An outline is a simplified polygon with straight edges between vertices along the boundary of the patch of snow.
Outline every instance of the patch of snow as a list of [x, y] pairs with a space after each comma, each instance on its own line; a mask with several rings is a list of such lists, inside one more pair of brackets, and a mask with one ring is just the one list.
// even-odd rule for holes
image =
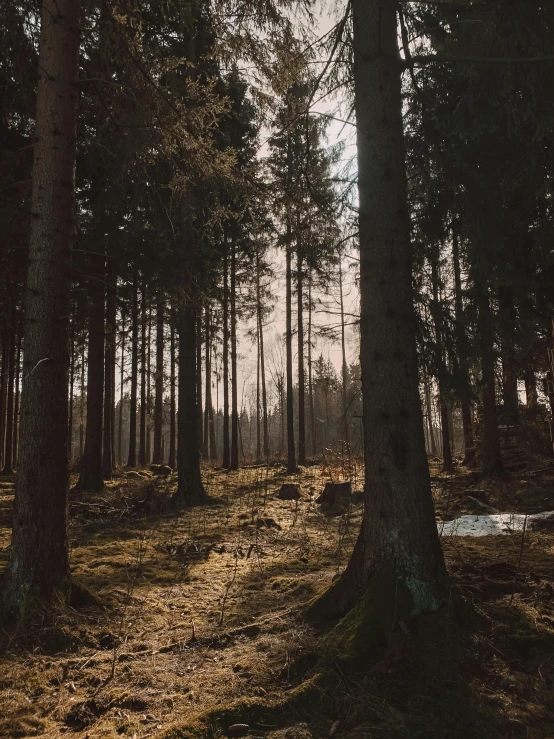
[[554, 512], [544, 512], [530, 515], [510, 513], [475, 515], [464, 515], [451, 521], [437, 521], [439, 536], [473, 537], [506, 535], [522, 531], [527, 518], [527, 528], [531, 528], [534, 521], [554, 518]]

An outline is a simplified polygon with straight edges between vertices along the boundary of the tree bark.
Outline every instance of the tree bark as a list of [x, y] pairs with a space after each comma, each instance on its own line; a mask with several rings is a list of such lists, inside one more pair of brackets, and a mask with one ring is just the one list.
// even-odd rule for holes
[[8, 352], [7, 356], [8, 366], [7, 389], [5, 446], [4, 463], [2, 474], [11, 476], [14, 472], [13, 463], [13, 445], [14, 423], [14, 395], [16, 348], [15, 325], [15, 309], [12, 312], [12, 324], [9, 329]]
[[342, 410], [343, 432], [343, 440], [348, 443], [348, 430], [347, 407], [347, 389], [348, 376], [346, 354], [345, 325], [344, 314], [343, 284], [342, 273], [342, 264], [339, 259], [339, 280], [340, 302], [341, 326], [341, 342], [342, 364]]
[[229, 405], [229, 309], [228, 250], [226, 238], [225, 237], [224, 254], [224, 268], [223, 303], [223, 456], [222, 465], [224, 469], [229, 469], [231, 464], [230, 449]]
[[198, 445], [198, 437], [197, 360], [197, 310], [193, 301], [189, 297], [180, 308], [179, 315], [179, 385], [178, 408], [178, 487], [174, 497], [176, 504], [188, 506], [196, 505], [205, 501], [206, 495], [202, 481], [200, 467], [200, 455]]
[[435, 242], [431, 247], [431, 259], [432, 289], [433, 299], [431, 305], [431, 309], [435, 331], [435, 366], [438, 380], [441, 421], [442, 450], [443, 462], [443, 471], [449, 473], [453, 472], [453, 463], [448, 416], [447, 377], [446, 367], [443, 344], [443, 322], [442, 311], [439, 298], [439, 282], [438, 265], [439, 259], [438, 246]]
[[175, 370], [176, 364], [175, 339], [175, 320], [173, 308], [172, 307], [171, 312], [170, 345], [170, 432], [169, 455], [168, 464], [174, 470], [176, 466], [176, 374]]
[[107, 260], [106, 277], [106, 305], [104, 379], [104, 410], [103, 433], [103, 455], [102, 462], [104, 479], [111, 480], [114, 466], [113, 451], [113, 413], [114, 371], [116, 356], [116, 343], [115, 339], [116, 333], [116, 313], [115, 262], [111, 258]]
[[18, 330], [18, 338], [16, 360], [15, 391], [14, 412], [14, 449], [13, 456], [15, 466], [17, 470], [18, 464], [19, 429], [20, 390], [20, 377], [21, 355], [21, 350], [22, 340], [21, 329]]
[[164, 463], [162, 446], [163, 430], [163, 418], [164, 368], [164, 320], [165, 306], [162, 292], [160, 287], [158, 298], [156, 316], [156, 358], [154, 424], [153, 464], [162, 464]]
[[514, 303], [513, 290], [507, 286], [500, 286], [498, 291], [501, 359], [502, 363], [502, 394], [505, 419], [513, 423], [517, 423], [519, 412], [519, 404], [517, 374], [515, 354], [515, 343], [514, 334], [517, 317]]
[[315, 457], [317, 453], [316, 440], [316, 422], [314, 408], [313, 377], [312, 350], [312, 275], [310, 270], [309, 282], [308, 301], [308, 382], [309, 404], [310, 415], [311, 443], [312, 457]]
[[117, 458], [119, 466], [123, 465], [123, 418], [124, 396], [124, 383], [125, 377], [124, 373], [125, 359], [125, 333], [126, 329], [125, 324], [125, 311], [122, 309], [121, 318], [121, 355], [120, 378], [120, 403], [118, 425], [118, 447]]
[[47, 597], [69, 591], [69, 576], [67, 532], [68, 450], [69, 297], [70, 293], [71, 250], [75, 226], [76, 89], [79, 39], [80, 0], [44, 0], [42, 7], [32, 192], [32, 213], [25, 318], [25, 348], [21, 418], [19, 465], [16, 487], [12, 540], [7, 568], [4, 575], [2, 599], [4, 608], [19, 615], [36, 597]]
[[130, 467], [137, 467], [136, 443], [137, 439], [137, 397], [138, 375], [138, 345], [139, 323], [138, 294], [139, 287], [138, 282], [138, 272], [136, 266], [133, 271], [132, 303], [131, 310], [131, 375], [130, 398], [130, 412], [128, 460], [126, 464]]
[[297, 470], [294, 431], [293, 365], [292, 346], [292, 267], [291, 263], [292, 257], [290, 243], [290, 224], [288, 225], [289, 237], [287, 238], [286, 255], [286, 334], [285, 338], [286, 344], [286, 417], [287, 439], [287, 474], [294, 474]]
[[89, 284], [88, 350], [87, 402], [85, 442], [84, 451], [80, 466], [79, 489], [98, 491], [104, 488], [102, 457], [102, 431], [104, 372], [104, 295], [105, 261], [104, 253], [89, 254]]
[[442, 607], [447, 600], [448, 583], [435, 520], [425, 448], [423, 421], [418, 386], [415, 318], [412, 294], [412, 265], [402, 120], [401, 67], [397, 38], [396, 0], [352, 0], [355, 59], [354, 70], [358, 152], [359, 198], [362, 387], [363, 391], [366, 500], [361, 531], [350, 561], [344, 573], [313, 607], [312, 613], [345, 613], [364, 594], [357, 610], [367, 630], [357, 627], [357, 644], [366, 649], [365, 639], [388, 641], [392, 631], [400, 630], [400, 622]]
[[481, 374], [483, 419], [480, 446], [482, 471], [485, 476], [493, 476], [504, 477], [506, 474], [501, 457], [496, 400], [495, 376], [494, 335], [493, 315], [491, 309], [488, 289], [480, 280], [476, 280], [478, 317], [477, 331], [481, 358]]
[[7, 394], [9, 370], [9, 333], [5, 326], [2, 335], [2, 341], [1, 345], [2, 351], [2, 361], [0, 377], [0, 470], [4, 465], [5, 442], [6, 432], [7, 408]]
[[231, 247], [231, 285], [230, 289], [231, 349], [231, 446], [230, 469], [236, 471], [239, 467], [239, 428], [238, 405], [238, 387], [237, 364], [237, 342], [236, 329], [237, 325], [236, 306], [236, 246], [233, 240]]
[[203, 445], [205, 457], [209, 459], [210, 453], [210, 441], [209, 428], [211, 392], [211, 377], [210, 354], [210, 312], [209, 301], [206, 300], [204, 315], [205, 319], [205, 324], [204, 328], [205, 332], [205, 395], [203, 440]]
[[302, 465], [306, 465], [306, 433], [305, 410], [305, 379], [304, 356], [303, 304], [303, 262], [300, 245], [298, 246], [297, 259], [297, 299], [298, 351], [298, 455], [298, 464]]
[[426, 373], [424, 371], [423, 379], [425, 396], [427, 420], [428, 424], [429, 446], [430, 453], [434, 458], [437, 454], [437, 449], [434, 431], [432, 413], [432, 404], [428, 378]]
[[147, 294], [146, 279], [143, 274], [141, 302], [141, 393], [140, 416], [140, 431], [139, 442], [138, 465], [142, 467], [146, 466], [146, 445], [147, 423], [147, 407], [148, 403], [147, 390], [147, 375], [148, 371], [147, 364]]
[[205, 455], [205, 451], [203, 437], [203, 415], [202, 392], [202, 340], [201, 336], [202, 332], [202, 311], [198, 308], [197, 316], [196, 335], [197, 339], [196, 352], [196, 365], [197, 369], [196, 378], [197, 386], [196, 390], [197, 398], [197, 411], [198, 445], [201, 457]]
[[452, 232], [452, 239], [455, 298], [455, 319], [461, 396], [464, 443], [464, 464], [468, 465], [473, 463], [475, 458], [475, 441], [473, 431], [470, 384], [467, 358], [468, 350], [467, 337], [464, 326], [464, 321], [459, 243], [458, 231], [455, 227]]
[[75, 374], [75, 340], [74, 331], [72, 327], [70, 338], [70, 372], [69, 395], [69, 417], [68, 422], [69, 436], [68, 457], [70, 464], [73, 458], [74, 418], [74, 396]]

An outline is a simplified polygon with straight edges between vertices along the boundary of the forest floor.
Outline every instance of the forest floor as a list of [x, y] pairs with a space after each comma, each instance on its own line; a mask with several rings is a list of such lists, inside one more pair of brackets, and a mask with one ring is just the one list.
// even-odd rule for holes
[[[327, 480], [352, 479], [354, 491], [362, 487], [360, 467], [335, 460], [327, 465], [302, 468], [298, 476], [287, 479], [281, 466], [246, 468], [232, 474], [206, 468], [205, 477], [210, 504], [177, 514], [169, 504], [176, 478], [157, 478], [148, 473], [121, 473], [99, 494], [71, 493], [71, 567], [75, 580], [95, 595], [99, 604], [79, 609], [53, 608], [32, 621], [0, 634], [0, 737], [113, 737], [183, 739], [247, 735], [269, 739], [439, 737], [554, 739], [554, 530], [548, 524], [503, 536], [474, 538], [442, 537], [448, 568], [473, 615], [463, 627], [454, 621], [438, 631], [430, 658], [422, 661], [416, 649], [392, 650], [358, 672], [336, 660], [320, 668], [329, 632], [308, 625], [301, 619], [302, 605], [327, 586], [346, 564], [360, 523], [363, 503], [357, 494], [343, 511], [324, 511], [314, 502]], [[534, 474], [524, 473], [506, 483], [483, 483], [463, 467], [453, 476], [442, 476], [432, 462], [432, 479], [438, 515], [446, 519], [465, 513], [483, 512], [483, 504], [504, 511], [530, 513], [554, 509], [554, 468]], [[5, 564], [9, 542], [13, 479], [0, 478], [0, 569]], [[300, 483], [301, 501], [282, 501], [275, 496], [283, 482]]]

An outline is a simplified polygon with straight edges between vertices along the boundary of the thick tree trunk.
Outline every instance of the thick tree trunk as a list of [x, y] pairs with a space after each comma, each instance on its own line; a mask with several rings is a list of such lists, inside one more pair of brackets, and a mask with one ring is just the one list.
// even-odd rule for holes
[[483, 421], [481, 432], [481, 466], [484, 475], [504, 477], [506, 473], [501, 458], [496, 401], [495, 375], [494, 336], [493, 316], [491, 310], [488, 289], [478, 281], [476, 282], [477, 294], [478, 320], [477, 330], [481, 359], [481, 372]]
[[507, 421], [518, 423], [519, 405], [517, 375], [515, 353], [515, 341], [514, 336], [517, 317], [514, 302], [513, 292], [511, 288], [506, 286], [500, 286], [498, 291], [499, 309], [500, 339], [502, 367], [502, 394], [504, 409], [504, 415]]
[[205, 321], [204, 329], [205, 333], [205, 388], [204, 422], [203, 433], [203, 447], [206, 460], [210, 455], [210, 444], [209, 427], [211, 392], [211, 377], [210, 354], [210, 312], [209, 301], [206, 300], [204, 315]]
[[164, 359], [164, 320], [165, 306], [162, 292], [160, 288], [158, 297], [156, 317], [156, 359], [155, 382], [154, 425], [153, 464], [164, 464], [163, 451], [162, 447], [163, 427]]
[[308, 384], [309, 402], [312, 457], [315, 457], [317, 452], [316, 441], [316, 422], [314, 408], [313, 377], [312, 350], [312, 275], [310, 270], [309, 282], [308, 303]]
[[31, 604], [33, 596], [49, 597], [55, 592], [61, 593], [68, 590], [69, 576], [67, 535], [68, 440], [69, 304], [72, 242], [74, 235], [75, 203], [76, 91], [80, 4], [79, 0], [44, 0], [42, 10], [32, 195], [32, 213], [25, 318], [25, 349], [21, 414], [21, 439], [11, 546], [3, 583], [2, 603], [7, 610], [18, 613]]
[[228, 264], [228, 254], [227, 241], [225, 241], [224, 254], [224, 274], [223, 297], [223, 404], [223, 456], [222, 465], [225, 469], [229, 469], [231, 464], [230, 449], [229, 403], [229, 295]]
[[362, 595], [355, 643], [367, 648], [367, 641], [387, 640], [391, 632], [400, 629], [400, 623], [443, 606], [448, 595], [447, 577], [437, 532], [425, 448], [423, 422], [419, 394], [412, 284], [412, 251], [410, 241], [402, 123], [401, 68], [397, 39], [396, 0], [352, 0], [355, 59], [354, 71], [357, 127], [360, 218], [361, 363], [364, 413], [365, 475], [366, 500], [361, 531], [350, 562], [343, 574], [312, 609], [318, 613], [345, 613]]
[[79, 460], [82, 460], [84, 452], [85, 417], [86, 402], [85, 401], [86, 394], [85, 377], [85, 343], [83, 342], [81, 354], [81, 372], [80, 383], [81, 393], [80, 414], [79, 437]]
[[120, 377], [120, 401], [119, 408], [118, 431], [118, 445], [117, 458], [119, 466], [123, 465], [123, 450], [122, 446], [123, 442], [123, 418], [124, 396], [124, 383], [125, 377], [124, 373], [125, 359], [125, 312], [122, 310], [121, 319], [121, 354]]
[[114, 465], [113, 452], [113, 404], [114, 382], [114, 372], [116, 356], [116, 311], [115, 264], [113, 259], [108, 259], [106, 273], [106, 310], [105, 343], [104, 388], [103, 452], [103, 479], [111, 479]]
[[453, 472], [453, 464], [449, 424], [448, 419], [447, 375], [443, 344], [443, 322], [442, 311], [439, 298], [439, 284], [438, 263], [439, 259], [438, 246], [435, 242], [431, 248], [432, 298], [431, 309], [435, 331], [435, 366], [438, 380], [441, 422], [442, 450], [443, 462], [443, 471], [449, 473]]
[[303, 262], [300, 247], [298, 247], [297, 260], [297, 302], [298, 348], [298, 456], [298, 464], [306, 465], [306, 433], [305, 410], [305, 379], [304, 356], [303, 302]]
[[146, 445], [147, 423], [147, 408], [148, 404], [147, 387], [147, 375], [148, 371], [147, 364], [147, 293], [146, 280], [143, 274], [141, 302], [141, 392], [140, 415], [140, 431], [139, 442], [138, 465], [142, 467], [146, 466]]
[[139, 323], [138, 294], [138, 273], [135, 266], [133, 273], [132, 308], [131, 309], [131, 370], [130, 403], [129, 444], [127, 465], [130, 467], [137, 467], [136, 443], [137, 439], [137, 408], [138, 364], [138, 345]]
[[20, 376], [21, 354], [21, 349], [22, 341], [21, 330], [19, 330], [18, 335], [16, 362], [15, 389], [14, 414], [14, 450], [13, 455], [15, 467], [18, 468], [19, 426], [20, 393]]
[[9, 370], [9, 334], [5, 326], [2, 335], [2, 340], [1, 344], [2, 352], [2, 361], [0, 377], [0, 470], [4, 465], [5, 441], [6, 431], [7, 407], [7, 393]]
[[74, 396], [75, 374], [75, 342], [74, 331], [71, 329], [70, 344], [71, 348], [70, 353], [70, 372], [69, 395], [69, 417], [68, 422], [69, 436], [68, 459], [71, 464], [73, 458], [74, 418]]
[[175, 470], [176, 464], [176, 374], [175, 329], [175, 320], [173, 308], [172, 307], [171, 312], [170, 345], [170, 432], [169, 455], [168, 463], [171, 468]]
[[205, 501], [206, 495], [202, 481], [200, 467], [200, 455], [198, 445], [199, 433], [198, 429], [197, 366], [197, 313], [195, 304], [191, 299], [180, 307], [179, 322], [179, 381], [178, 410], [178, 487], [174, 497], [177, 504], [188, 506], [196, 505]]
[[12, 313], [12, 324], [10, 327], [8, 345], [8, 352], [7, 356], [8, 364], [7, 391], [6, 416], [5, 450], [2, 474], [8, 475], [12, 475], [14, 471], [13, 464], [13, 449], [14, 421], [15, 373], [16, 351], [15, 322], [15, 309]]
[[463, 463], [467, 465], [472, 464], [475, 458], [475, 443], [472, 420], [471, 396], [467, 356], [468, 352], [467, 336], [465, 331], [464, 324], [461, 272], [458, 231], [455, 227], [452, 233], [455, 300], [455, 317], [459, 373], [462, 410], [462, 418], [464, 441], [464, 458]]
[[239, 466], [239, 428], [238, 405], [238, 387], [237, 364], [237, 341], [236, 330], [237, 326], [236, 305], [236, 246], [233, 240], [231, 251], [231, 281], [230, 300], [231, 340], [231, 447], [230, 470], [237, 470]]
[[197, 339], [196, 352], [196, 363], [197, 371], [196, 378], [197, 386], [196, 390], [197, 398], [197, 411], [198, 445], [201, 456], [204, 456], [206, 451], [204, 447], [203, 438], [203, 415], [202, 392], [202, 339], [201, 335], [202, 331], [202, 311], [199, 307], [197, 315], [196, 335]]
[[146, 359], [147, 365], [147, 386], [146, 421], [146, 449], [145, 453], [146, 461], [146, 465], [150, 465], [152, 458], [151, 454], [152, 418], [153, 405], [152, 402], [152, 394], [151, 371], [152, 366], [151, 359], [152, 337], [152, 314], [150, 308], [147, 315], [147, 355]]
[[90, 276], [88, 289], [90, 301], [88, 323], [88, 358], [87, 403], [85, 445], [80, 467], [80, 475], [78, 485], [80, 489], [97, 491], [103, 489], [102, 442], [103, 392], [104, 384], [104, 294], [105, 260], [104, 253], [90, 254], [89, 265]]
[[287, 239], [286, 254], [286, 369], [286, 416], [287, 438], [287, 473], [292, 474], [297, 471], [294, 432], [294, 408], [293, 385], [293, 365], [292, 342], [292, 274], [290, 238], [290, 226], [288, 226], [289, 235]]

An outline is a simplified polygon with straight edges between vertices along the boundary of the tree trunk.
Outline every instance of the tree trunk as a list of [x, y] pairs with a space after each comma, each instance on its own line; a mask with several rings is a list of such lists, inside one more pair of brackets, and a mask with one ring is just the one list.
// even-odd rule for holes
[[137, 467], [136, 443], [137, 439], [137, 396], [138, 374], [138, 336], [139, 332], [138, 285], [138, 274], [136, 266], [133, 271], [132, 305], [131, 310], [131, 375], [130, 398], [130, 409], [129, 438], [128, 459], [127, 463], [129, 467]]
[[425, 371], [423, 377], [426, 407], [426, 412], [428, 424], [429, 446], [430, 455], [434, 457], [437, 455], [437, 450], [433, 424], [432, 407], [431, 396], [428, 378]]
[[349, 564], [340, 578], [312, 608], [312, 613], [344, 613], [365, 593], [355, 613], [356, 636], [349, 646], [367, 650], [367, 642], [384, 641], [406, 621], [422, 613], [439, 609], [447, 600], [448, 585], [434, 513], [425, 448], [423, 421], [419, 394], [412, 284], [412, 264], [402, 123], [401, 68], [397, 39], [396, 0], [352, 0], [355, 59], [354, 69], [357, 128], [359, 192], [361, 327], [361, 355], [364, 419], [365, 471], [365, 506], [361, 531]]
[[233, 240], [231, 251], [231, 288], [230, 292], [231, 346], [231, 447], [230, 470], [237, 470], [239, 466], [239, 429], [238, 406], [238, 387], [237, 364], [237, 342], [236, 329], [237, 325], [236, 306], [236, 246]]
[[262, 452], [261, 416], [261, 356], [260, 352], [261, 338], [261, 333], [259, 320], [260, 302], [260, 292], [259, 269], [257, 269], [256, 283], [257, 293], [257, 299], [256, 348], [257, 352], [256, 375], [256, 462], [260, 462]]
[[294, 408], [293, 385], [292, 329], [292, 275], [290, 237], [290, 225], [288, 226], [289, 236], [287, 239], [286, 254], [286, 413], [287, 435], [287, 474], [293, 474], [297, 471], [294, 432]]
[[339, 260], [339, 279], [340, 301], [341, 327], [341, 342], [342, 364], [342, 410], [343, 432], [343, 440], [348, 443], [348, 430], [347, 407], [347, 386], [348, 378], [346, 354], [345, 326], [344, 313], [343, 287], [342, 272], [342, 264]]
[[501, 456], [496, 402], [495, 379], [494, 335], [493, 317], [490, 304], [488, 288], [478, 280], [476, 280], [478, 317], [477, 328], [481, 360], [481, 372], [483, 420], [481, 434], [481, 467], [485, 476], [497, 476], [502, 477], [506, 475]]
[[102, 430], [104, 375], [104, 294], [105, 258], [103, 253], [92, 253], [89, 259], [89, 268], [90, 278], [88, 284], [89, 299], [88, 336], [88, 365], [85, 445], [80, 467], [78, 489], [98, 491], [104, 488], [102, 457]]
[[196, 335], [197, 339], [196, 354], [196, 363], [197, 371], [196, 378], [197, 386], [196, 390], [197, 398], [197, 411], [198, 445], [201, 457], [205, 455], [203, 439], [203, 415], [202, 392], [202, 340], [201, 336], [202, 322], [202, 311], [199, 307], [197, 315]]
[[32, 193], [32, 212], [25, 315], [25, 349], [21, 414], [20, 449], [11, 546], [3, 583], [2, 603], [6, 610], [18, 615], [31, 604], [33, 596], [48, 597], [68, 591], [69, 577], [67, 530], [68, 454], [68, 408], [69, 334], [71, 251], [75, 225], [76, 90], [80, 7], [80, 0], [43, 0], [42, 11]]
[[458, 231], [455, 227], [452, 233], [455, 300], [455, 319], [459, 369], [464, 443], [464, 458], [463, 463], [467, 465], [472, 464], [475, 458], [475, 441], [473, 432], [470, 385], [467, 356], [468, 352], [467, 336], [465, 331], [464, 323], [462, 289]]
[[74, 332], [72, 328], [70, 338], [70, 372], [69, 395], [69, 415], [68, 424], [69, 434], [68, 457], [69, 463], [71, 464], [73, 457], [73, 439], [74, 435], [73, 431], [74, 423], [74, 396], [75, 374], [75, 341]]
[[270, 453], [269, 440], [268, 404], [267, 399], [266, 374], [265, 365], [264, 343], [263, 326], [263, 319], [261, 313], [258, 317], [259, 322], [260, 342], [260, 369], [261, 379], [262, 401], [263, 433], [263, 442], [264, 458], [267, 462]]
[[298, 435], [298, 464], [306, 465], [306, 434], [305, 411], [305, 380], [304, 357], [303, 305], [303, 262], [300, 247], [298, 247], [297, 262], [297, 311], [298, 315], [297, 319], [298, 329], [298, 424], [299, 428]]
[[146, 396], [147, 400], [146, 407], [146, 449], [145, 454], [147, 467], [152, 462], [151, 450], [152, 420], [152, 406], [151, 361], [152, 333], [152, 320], [151, 309], [149, 309], [147, 315], [147, 355], [146, 359], [147, 365], [147, 391]]
[[316, 441], [316, 422], [314, 408], [313, 377], [312, 352], [312, 275], [310, 270], [309, 282], [308, 305], [308, 381], [309, 403], [310, 416], [311, 442], [312, 457], [315, 457], [317, 452]]
[[514, 302], [513, 291], [510, 287], [500, 286], [498, 291], [499, 307], [500, 340], [502, 367], [502, 394], [504, 409], [504, 415], [507, 421], [514, 423], [518, 422], [519, 407], [518, 386], [515, 353], [515, 342], [514, 335], [517, 318]]
[[197, 313], [195, 304], [191, 299], [187, 299], [186, 303], [180, 307], [179, 318], [179, 376], [178, 417], [178, 486], [174, 500], [180, 505], [191, 506], [204, 502], [206, 498], [200, 470], [200, 455], [198, 445], [199, 432], [198, 427], [197, 368]]
[[14, 449], [13, 456], [15, 467], [18, 468], [18, 456], [19, 434], [19, 420], [20, 398], [20, 377], [21, 355], [21, 346], [22, 342], [21, 329], [18, 332], [18, 338], [16, 360], [15, 390], [14, 413]]
[[442, 311], [439, 298], [439, 282], [438, 265], [439, 259], [438, 246], [435, 242], [431, 247], [432, 298], [431, 309], [435, 331], [435, 365], [438, 379], [441, 422], [442, 450], [443, 462], [443, 471], [449, 473], [453, 472], [453, 464], [448, 417], [447, 376], [443, 344], [443, 322]]
[[85, 415], [85, 398], [86, 394], [85, 383], [85, 343], [83, 342], [81, 357], [81, 372], [80, 383], [81, 393], [80, 416], [79, 439], [79, 460], [82, 460], [84, 452]]
[[7, 394], [9, 370], [9, 334], [7, 328], [4, 327], [2, 334], [2, 340], [1, 344], [2, 350], [2, 362], [0, 378], [0, 469], [4, 467], [5, 444], [7, 412]]
[[175, 318], [173, 309], [172, 307], [171, 314], [170, 343], [170, 433], [169, 456], [168, 463], [171, 468], [175, 470], [176, 464], [176, 374], [175, 370], [176, 364], [175, 339]]
[[147, 390], [147, 375], [148, 371], [147, 366], [147, 295], [146, 280], [143, 274], [141, 302], [141, 393], [140, 416], [140, 433], [139, 442], [138, 465], [142, 467], [146, 466], [146, 445], [147, 423], [147, 407], [148, 403]]
[[122, 446], [123, 442], [123, 418], [124, 396], [124, 371], [125, 349], [125, 313], [122, 309], [121, 318], [121, 355], [120, 378], [120, 402], [118, 426], [118, 447], [117, 458], [119, 466], [123, 465], [123, 450]]
[[224, 252], [224, 269], [223, 302], [223, 410], [223, 456], [222, 465], [225, 469], [229, 469], [231, 464], [230, 451], [229, 403], [229, 306], [228, 262], [228, 251], [227, 242], [225, 239]]
[[8, 350], [7, 358], [8, 362], [6, 417], [5, 451], [4, 458], [4, 464], [2, 474], [7, 475], [12, 475], [14, 471], [13, 466], [13, 445], [14, 423], [14, 394], [16, 351], [15, 320], [15, 309], [12, 312], [12, 324], [9, 331]]
[[107, 259], [106, 280], [106, 310], [105, 343], [104, 388], [104, 412], [103, 435], [103, 479], [111, 479], [114, 465], [113, 452], [113, 403], [114, 381], [114, 371], [116, 356], [116, 312], [115, 263], [113, 259]]
[[156, 317], [156, 355], [155, 388], [154, 425], [153, 464], [164, 464], [163, 451], [162, 447], [163, 427], [164, 359], [164, 318], [165, 306], [162, 292], [160, 287], [158, 298]]
[[209, 428], [211, 392], [211, 377], [210, 354], [210, 310], [209, 301], [206, 300], [205, 309], [205, 389], [204, 423], [203, 432], [203, 445], [205, 457], [209, 459], [210, 453], [210, 439]]

